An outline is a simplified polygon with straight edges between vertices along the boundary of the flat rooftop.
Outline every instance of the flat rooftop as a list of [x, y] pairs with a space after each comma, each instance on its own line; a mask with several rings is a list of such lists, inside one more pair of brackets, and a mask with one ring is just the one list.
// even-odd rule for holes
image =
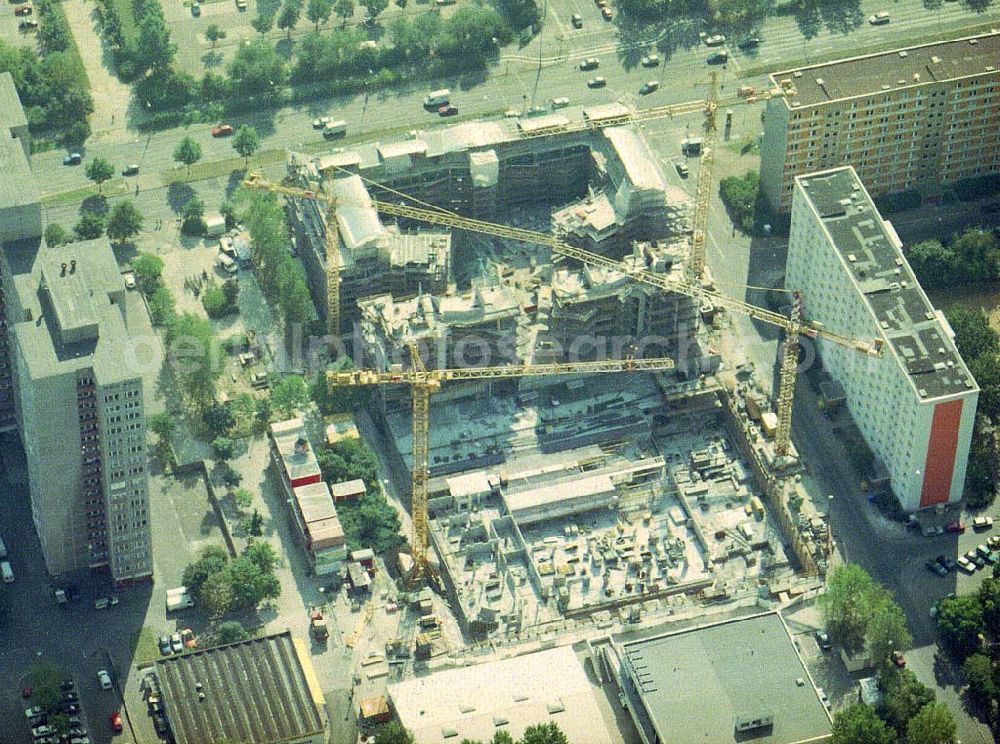
[[326, 720], [325, 703], [308, 654], [301, 641], [291, 638], [290, 630], [282, 633], [205, 650], [199, 650], [157, 661], [154, 668], [161, 688], [165, 711], [177, 744], [213, 744], [222, 740], [260, 744], [274, 744], [303, 739], [323, 733]]
[[792, 109], [838, 100], [936, 84], [945, 81], [986, 74], [996, 75], [1000, 62], [1000, 32], [908, 47], [770, 74], [773, 87], [778, 88], [782, 80], [791, 80], [796, 93], [784, 97], [785, 105]]
[[507, 730], [516, 741], [528, 726], [552, 721], [558, 724], [570, 742], [610, 742], [616, 740], [605, 723], [592, 686], [582, 665], [572, 648], [568, 646], [496, 661], [439, 672], [435, 674], [389, 685], [388, 691], [402, 725], [413, 732], [417, 744], [441, 744], [466, 740], [490, 741], [498, 729]]
[[891, 354], [904, 370], [917, 395], [924, 400], [970, 392], [978, 388], [954, 345], [944, 324], [927, 297], [902, 254], [900, 241], [891, 227], [884, 222], [852, 167], [843, 167], [828, 171], [796, 177], [796, 181], [826, 230], [843, 265], [866, 302]]
[[288, 478], [294, 485], [295, 481], [317, 475], [321, 472], [312, 447], [306, 434], [302, 418], [296, 418], [281, 422], [276, 422], [270, 425], [270, 434], [280, 455], [282, 465]]
[[[830, 734], [831, 721], [812, 684], [782, 618], [776, 613], [768, 613], [622, 644], [619, 649], [631, 681], [661, 741], [726, 743], [750, 740], [770, 744], [794, 744]], [[735, 722], [746, 717], [755, 718], [766, 715], [772, 716], [772, 727], [738, 735]]]

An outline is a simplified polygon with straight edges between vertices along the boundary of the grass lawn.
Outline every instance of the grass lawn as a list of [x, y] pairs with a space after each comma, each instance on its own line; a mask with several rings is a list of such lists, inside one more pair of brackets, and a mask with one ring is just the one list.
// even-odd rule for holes
[[123, 36], [127, 39], [133, 39], [137, 32], [137, 26], [133, 12], [131, 0], [112, 0], [115, 7], [121, 20]]
[[133, 634], [131, 640], [132, 664], [137, 665], [154, 661], [161, 657], [157, 645], [157, 637], [155, 632], [148, 626], [143, 626], [137, 633]]

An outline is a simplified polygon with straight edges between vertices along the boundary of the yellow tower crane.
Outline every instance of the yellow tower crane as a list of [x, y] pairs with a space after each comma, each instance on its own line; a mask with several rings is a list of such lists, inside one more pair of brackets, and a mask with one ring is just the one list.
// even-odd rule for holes
[[410, 370], [380, 372], [369, 370], [361, 370], [327, 373], [327, 382], [332, 387], [407, 384], [411, 386], [413, 411], [412, 426], [413, 441], [412, 486], [411, 501], [413, 568], [408, 580], [412, 583], [434, 576], [428, 554], [429, 538], [428, 516], [429, 442], [430, 413], [429, 408], [431, 394], [440, 389], [442, 382], [457, 381], [494, 380], [529, 377], [626, 372], [667, 371], [674, 368], [674, 361], [668, 358], [607, 360], [607, 361], [442, 369], [427, 369], [421, 359], [418, 348], [411, 342], [409, 346], [412, 363]]
[[336, 225], [336, 199], [332, 194], [324, 192], [318, 193], [291, 188], [278, 184], [264, 181], [259, 174], [249, 174], [243, 183], [249, 189], [267, 191], [297, 198], [307, 198], [326, 205], [326, 227], [324, 234], [326, 287], [327, 297], [327, 333], [338, 338], [341, 332], [340, 313], [340, 256]]
[[712, 187], [712, 174], [714, 162], [714, 152], [717, 129], [716, 122], [717, 99], [716, 72], [711, 71], [709, 81], [709, 92], [704, 104], [703, 136], [699, 166], [689, 265], [688, 270], [696, 280], [704, 273], [706, 257], [707, 227]]
[[[872, 356], [879, 356], [884, 352], [881, 338], [870, 341], [856, 340], [824, 329], [821, 325], [801, 320], [800, 294], [793, 291], [790, 317], [739, 300], [707, 288], [699, 282], [674, 278], [626, 265], [616, 260], [564, 243], [558, 236], [522, 228], [512, 227], [458, 215], [439, 208], [431, 209], [371, 199], [370, 205], [380, 213], [517, 241], [547, 246], [554, 252], [585, 264], [622, 273], [634, 280], [671, 292], [675, 292], [729, 311], [739, 313], [781, 328], [786, 332], [780, 372], [777, 400], [778, 425], [775, 436], [775, 451], [778, 456], [788, 455], [798, 355], [798, 340], [800, 335], [823, 340]], [[266, 182], [259, 174], [249, 174], [246, 182], [253, 184], [252, 188], [263, 188], [292, 197], [314, 199], [323, 198], [313, 191]]]

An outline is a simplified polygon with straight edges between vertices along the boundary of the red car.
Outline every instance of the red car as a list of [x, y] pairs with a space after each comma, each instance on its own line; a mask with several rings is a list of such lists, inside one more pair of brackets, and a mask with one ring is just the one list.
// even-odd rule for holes
[[27, 16], [33, 14], [33, 8], [31, 4], [22, 4], [24, 5], [15, 6], [14, 11], [15, 16]]
[[233, 127], [227, 124], [223, 124], [212, 128], [211, 133], [214, 138], [230, 136], [234, 133]]
[[30, 686], [26, 686], [21, 689], [21, 694], [22, 698], [30, 698], [33, 692], [33, 688]]
[[113, 732], [117, 733], [121, 733], [123, 730], [123, 726], [122, 719], [120, 713], [116, 711], [110, 714], [109, 718], [109, 722]]
[[448, 117], [453, 116], [458, 114], [458, 110], [455, 106], [451, 105], [446, 105], [439, 107], [438, 112], [439, 116], [444, 117]]
[[946, 531], [950, 533], [964, 533], [966, 529], [965, 523], [960, 521], [954, 521], [945, 526]]

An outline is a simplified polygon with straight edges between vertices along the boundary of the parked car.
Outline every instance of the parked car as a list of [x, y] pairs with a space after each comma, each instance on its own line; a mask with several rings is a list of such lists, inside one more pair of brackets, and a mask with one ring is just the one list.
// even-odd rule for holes
[[707, 60], [707, 64], [712, 65], [725, 65], [728, 61], [728, 53], [724, 50], [710, 56]]
[[583, 27], [583, 20], [581, 14], [574, 13], [571, 17], [571, 22], [574, 28], [579, 29]]
[[957, 565], [955, 561], [949, 557], [942, 554], [936, 557], [936, 561], [944, 567], [948, 572], [955, 570]]
[[247, 10], [248, 4], [248, 0], [235, 0], [235, 5], [239, 12], [243, 12]]
[[81, 709], [79, 703], [61, 703], [61, 709], [63, 713], [70, 714], [76, 714], [80, 713]]
[[597, 76], [588, 80], [586, 85], [590, 88], [601, 88], [606, 86], [607, 82], [605, 77], [601, 76]]
[[960, 570], [968, 574], [974, 573], [977, 567], [964, 555], [958, 557], [956, 562]]
[[30, 698], [33, 692], [32, 686], [28, 685], [21, 688], [21, 694], [22, 698]]
[[985, 562], [981, 556], [979, 556], [975, 550], [969, 550], [965, 555], [966, 559], [972, 563], [977, 569], [985, 567]]
[[130, 164], [122, 169], [122, 176], [134, 176], [139, 174], [139, 164]]
[[33, 8], [30, 3], [26, 3], [21, 5], [15, 6], [14, 11], [14, 16], [27, 16], [33, 14]]
[[171, 650], [175, 653], [181, 652], [184, 648], [180, 633], [174, 632], [170, 637], [170, 642]]
[[232, 126], [228, 124], [222, 124], [216, 126], [211, 129], [211, 134], [213, 138], [218, 138], [230, 136], [235, 132]]
[[934, 559], [926, 559], [925, 565], [929, 571], [939, 576], [946, 576], [948, 573], [947, 569], [936, 560]]
[[180, 631], [181, 638], [185, 648], [192, 649], [197, 648], [197, 640], [193, 632], [189, 627]]
[[43, 715], [45, 714], [45, 710], [38, 706], [33, 706], [24, 710], [26, 718], [31, 718]]
[[988, 546], [993, 550], [997, 550], [1000, 549], [1000, 536], [995, 535], [989, 537], [987, 541]]
[[193, 17], [200, 17], [201, 13], [201, 8], [200, 3], [196, 1], [192, 3], [191, 8], [191, 13]]
[[644, 67], [657, 67], [660, 63], [660, 59], [658, 54], [649, 54], [641, 58], [641, 65]]
[[817, 630], [814, 634], [815, 639], [819, 648], [824, 651], [829, 651], [833, 647], [828, 634], [825, 630]]
[[122, 718], [119, 712], [115, 711], [110, 714], [109, 721], [112, 731], [116, 733], [121, 733], [123, 730]]
[[605, 21], [611, 21], [613, 18], [613, 13], [610, 8], [605, 5], [601, 7], [601, 12], [602, 16]]
[[37, 30], [39, 26], [38, 22], [33, 19], [27, 19], [19, 22], [18, 26], [19, 30], [24, 31]]
[[599, 67], [600, 61], [597, 57], [590, 57], [583, 60], [579, 63], [579, 69], [582, 71], [587, 71], [596, 69]]
[[109, 690], [113, 688], [112, 680], [109, 674], [106, 670], [99, 670], [97, 675], [101, 688], [105, 690]]
[[559, 97], [552, 99], [551, 105], [553, 109], [563, 108], [569, 105], [570, 101], [568, 97]]
[[312, 125], [313, 129], [323, 129], [328, 121], [332, 121], [331, 117], [324, 116], [317, 118], [312, 121]]
[[642, 95], [646, 95], [654, 92], [660, 88], [660, 84], [657, 80], [648, 81], [641, 86], [639, 92]]
[[169, 636], [163, 635], [158, 638], [158, 647], [161, 655], [165, 656], [169, 656], [172, 652], [170, 640]]
[[56, 732], [51, 726], [45, 725], [40, 725], [42, 726], [32, 727], [32, 733], [33, 737], [38, 738], [43, 736], [47, 736]]
[[72, 691], [62, 692], [62, 700], [65, 702], [79, 702], [79, 693]]
[[760, 38], [756, 36], [751, 36], [743, 39], [738, 42], [738, 48], [745, 50], [753, 49], [759, 46], [760, 42]]
[[944, 534], [944, 527], [937, 525], [939, 526], [927, 526], [922, 529], [922, 533], [924, 537], [932, 537], [939, 536]]
[[675, 165], [678, 175], [683, 178], [687, 178], [689, 175], [689, 168], [687, 164], [683, 162], [677, 162]]
[[82, 157], [80, 153], [70, 153], [63, 158], [63, 166], [75, 165], [79, 165], [82, 161]]
[[454, 106], [450, 104], [439, 107], [438, 112], [439, 116], [444, 117], [449, 117], [457, 115], [460, 111]]
[[67, 678], [60, 681], [60, 690], [64, 692], [75, 689], [75, 682], [71, 679]]
[[959, 520], [956, 520], [946, 525], [945, 530], [950, 533], [954, 533], [961, 534], [965, 532], [966, 527], [965, 523]]
[[985, 531], [993, 528], [993, 518], [988, 516], [978, 516], [973, 519], [973, 527], [974, 531]]
[[705, 38], [705, 45], [711, 47], [718, 46], [722, 46], [725, 42], [727, 38], [723, 35], [719, 34], [715, 34]]
[[890, 14], [886, 11], [880, 11], [870, 16], [868, 20], [871, 25], [884, 25], [890, 23]]

